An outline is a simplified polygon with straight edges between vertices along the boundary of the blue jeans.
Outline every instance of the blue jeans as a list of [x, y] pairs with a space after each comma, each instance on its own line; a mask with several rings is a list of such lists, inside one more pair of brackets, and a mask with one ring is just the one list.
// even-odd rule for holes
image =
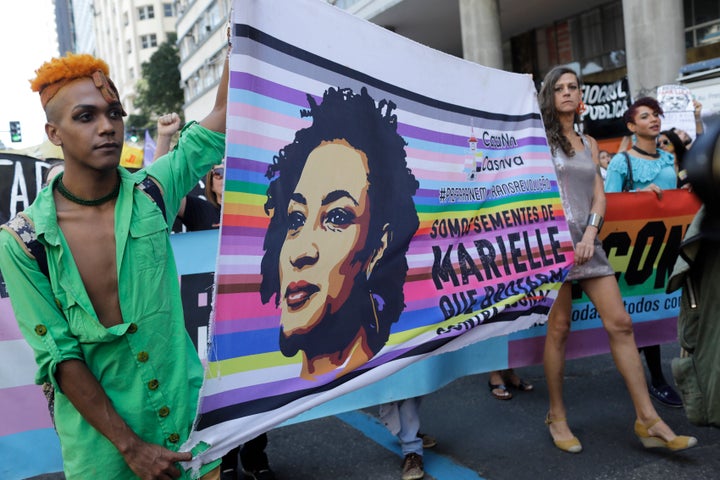
[[418, 437], [420, 426], [419, 409], [421, 402], [421, 397], [414, 397], [398, 402], [400, 426], [400, 430], [397, 436], [400, 442], [403, 456], [414, 453], [422, 456], [423, 452], [422, 439]]

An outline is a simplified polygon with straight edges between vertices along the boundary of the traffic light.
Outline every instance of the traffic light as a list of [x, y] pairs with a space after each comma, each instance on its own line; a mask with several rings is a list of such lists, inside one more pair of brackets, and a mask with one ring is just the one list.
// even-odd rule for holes
[[138, 140], [137, 128], [133, 127], [129, 127], [127, 131], [127, 139], [135, 144]]
[[11, 142], [21, 142], [22, 140], [21, 126], [19, 121], [9, 121], [10, 128], [10, 132]]

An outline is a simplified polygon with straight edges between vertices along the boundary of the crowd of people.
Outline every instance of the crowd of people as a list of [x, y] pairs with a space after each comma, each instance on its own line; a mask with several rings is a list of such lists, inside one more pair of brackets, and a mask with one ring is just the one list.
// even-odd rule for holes
[[[103, 471], [125, 478], [186, 478], [178, 463], [191, 459], [191, 453], [176, 451], [190, 435], [203, 375], [201, 364], [184, 327], [177, 273], [169, 242], [169, 227], [179, 220], [189, 232], [220, 227], [223, 192], [228, 66], [226, 62], [213, 108], [202, 121], [183, 124], [177, 112], [159, 116], [156, 158], [147, 168], [131, 173], [119, 166], [126, 115], [105, 63], [91, 56], [69, 54], [41, 65], [32, 84], [46, 113], [48, 139], [63, 149], [63, 166], [48, 175], [47, 186], [17, 222], [0, 232], [0, 264], [22, 333], [36, 353], [38, 383], [44, 384], [62, 447], [66, 478], [103, 478]], [[563, 396], [565, 353], [571, 322], [571, 284], [578, 283], [597, 310], [609, 339], [612, 355], [635, 409], [634, 432], [645, 447], [680, 451], [698, 444], [694, 437], [678, 435], [662, 419], [650, 398], [670, 407], [683, 407], [683, 401], [662, 372], [659, 344], [639, 349], [613, 270], [598, 238], [606, 208], [606, 192], [650, 190], [660, 199], [666, 189], [690, 188], [685, 161], [690, 143], [682, 131], [661, 128], [663, 112], [656, 100], [646, 97], [633, 103], [623, 118], [634, 140], [630, 151], [613, 154], [599, 148], [596, 140], [578, 130], [582, 99], [581, 80], [571, 68], [557, 66], [546, 75], [538, 99], [575, 253], [575, 261], [549, 313], [543, 362], [550, 402], [545, 420], [553, 444], [563, 452], [580, 453], [584, 448], [571, 429]], [[420, 431], [420, 397], [380, 405], [379, 418], [398, 439], [403, 455], [402, 480], [423, 479], [422, 449], [434, 447], [436, 440]], [[275, 479], [265, 451], [269, 437], [264, 432], [203, 469], [203, 479]], [[490, 372], [487, 385], [494, 399], [513, 399], [512, 391], [529, 392], [535, 388], [512, 369]], [[41, 238], [48, 267], [29, 255], [11, 227], [33, 241]], [[203, 177], [204, 196], [188, 195]], [[643, 352], [651, 377], [647, 383], [639, 352]]]

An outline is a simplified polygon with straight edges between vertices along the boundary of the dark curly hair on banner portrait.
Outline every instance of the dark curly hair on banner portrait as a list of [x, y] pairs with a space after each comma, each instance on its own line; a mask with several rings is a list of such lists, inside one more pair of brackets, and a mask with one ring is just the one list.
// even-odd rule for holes
[[408, 267], [405, 256], [411, 239], [420, 224], [412, 198], [419, 185], [406, 163], [405, 141], [397, 132], [397, 119], [393, 102], [382, 100], [377, 105], [364, 87], [356, 94], [350, 89], [328, 88], [320, 105], [308, 94], [310, 109], [301, 111], [302, 116], [312, 117], [312, 125], [296, 132], [294, 141], [281, 149], [265, 174], [270, 179], [264, 211], [271, 217], [264, 241], [260, 293], [263, 304], [273, 300], [281, 310], [279, 344], [283, 355], [290, 357], [302, 351], [303, 361], [301, 377], [309, 379], [340, 369], [339, 376], [362, 365], [375, 355], [387, 342], [392, 323], [397, 321], [405, 306], [403, 288]]

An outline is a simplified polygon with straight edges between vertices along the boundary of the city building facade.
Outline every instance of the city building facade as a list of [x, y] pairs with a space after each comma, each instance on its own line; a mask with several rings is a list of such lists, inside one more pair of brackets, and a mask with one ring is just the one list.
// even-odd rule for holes
[[[581, 2], [566, 0], [451, 0], [447, 1], [421, 0], [327, 0], [332, 4], [426, 45], [487, 66], [522, 73], [531, 73], [537, 84], [554, 65], [564, 64], [575, 68], [587, 82], [609, 82], [627, 76], [633, 96], [653, 95], [659, 85], [677, 83], [683, 79], [681, 71], [685, 65], [712, 61], [720, 57], [720, 2], [715, 0], [588, 0]], [[720, 104], [710, 103], [706, 113], [720, 112]]]
[[178, 14], [177, 23], [177, 39], [180, 58], [180, 69], [181, 83], [185, 97], [184, 119], [200, 119], [211, 109], [215, 99], [215, 92], [221, 73], [227, 49], [228, 37], [227, 27], [232, 4], [231, 0], [178, 0], [176, 4]]
[[171, 0], [93, 0], [90, 6], [94, 21], [95, 43], [95, 54], [107, 62], [110, 68], [111, 75], [119, 90], [124, 107], [130, 114], [137, 113], [134, 104], [136, 96], [136, 85], [142, 74], [141, 65], [147, 62], [160, 45], [168, 39], [168, 34], [176, 31], [177, 16], [175, 3]]
[[[330, 4], [433, 48], [491, 67], [515, 72], [532, 74], [538, 87], [545, 73], [555, 65], [566, 64], [576, 69], [587, 82], [610, 82], [627, 77], [633, 97], [655, 94], [657, 86], [700, 78], [703, 82], [702, 97], [708, 100], [703, 108], [706, 115], [720, 111], [720, 68], [702, 68], [687, 80], [680, 71], [688, 65], [703, 65], [720, 57], [720, 2], [712, 0], [547, 0], [325, 0]], [[178, 39], [181, 58], [181, 73], [186, 103], [186, 116], [207, 110], [219, 73], [217, 65], [220, 29], [231, 0], [179, 0]], [[203, 48], [202, 41], [212, 43], [213, 49]]]
[[95, 54], [95, 38], [93, 4], [93, 0], [53, 0], [55, 12], [55, 20], [60, 54], [63, 55], [67, 52]]
[[[686, 83], [704, 103], [704, 114], [720, 113], [720, 3], [716, 0], [523, 0], [325, 0], [330, 4], [430, 47], [491, 67], [515, 72], [532, 74], [538, 87], [545, 73], [558, 64], [569, 65], [578, 71], [585, 82], [611, 82], [627, 77], [632, 96], [653, 95], [659, 85]], [[233, 0], [55, 0], [59, 22], [71, 13], [72, 23], [57, 30], [73, 40], [73, 50], [94, 53], [108, 62], [127, 109], [133, 114], [136, 82], [141, 78], [141, 66], [167, 37], [168, 32], [176, 32], [180, 58], [181, 85], [185, 94], [184, 118], [198, 118], [211, 108], [226, 49], [226, 26]], [[89, 17], [93, 28], [87, 29]]]

